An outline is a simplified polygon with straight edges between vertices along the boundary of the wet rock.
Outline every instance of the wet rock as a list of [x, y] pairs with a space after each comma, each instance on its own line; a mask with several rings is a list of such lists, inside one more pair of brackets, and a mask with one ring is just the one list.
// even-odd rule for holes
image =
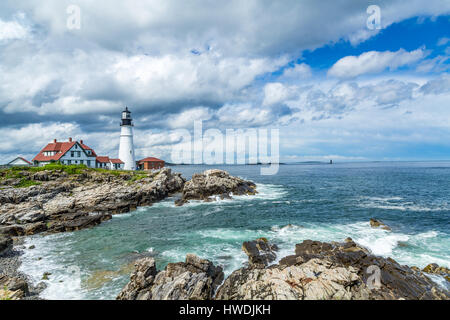
[[278, 247], [276, 245], [272, 244], [265, 238], [261, 238], [251, 241], [244, 242], [242, 246], [242, 250], [246, 253], [249, 259], [249, 266], [256, 268], [263, 268], [276, 259], [276, 253], [274, 252], [278, 250]]
[[427, 273], [440, 275], [441, 276], [445, 278], [446, 280], [450, 282], [450, 269], [445, 267], [439, 266], [438, 264], [434, 263], [427, 265], [422, 271]]
[[382, 222], [376, 219], [372, 218], [370, 220], [370, 224], [372, 228], [380, 228], [386, 230], [391, 231], [391, 228]]
[[64, 220], [60, 223], [56, 223], [51, 226], [51, 230], [55, 230], [60, 231], [58, 230], [69, 231], [74, 231], [86, 228], [92, 227], [99, 224], [104, 221], [111, 219], [113, 217], [109, 214], [91, 214], [93, 215], [78, 216], [74, 219], [68, 220]]
[[188, 203], [188, 201], [184, 199], [180, 198], [180, 199], [175, 200], [174, 204], [176, 205], [174, 206], [181, 206], [185, 204], [186, 203]]
[[44, 272], [42, 278], [42, 280], [49, 280], [49, 276], [52, 274], [49, 272]]
[[214, 266], [210, 261], [202, 259], [192, 254], [187, 254], [185, 262], [173, 263], [169, 263], [163, 271], [157, 272], [154, 258], [145, 258], [137, 261], [135, 265], [135, 270], [131, 276], [130, 281], [124, 288], [116, 299], [125, 300], [200, 300], [211, 299], [216, 289], [223, 279], [223, 275], [222, 268]]
[[12, 249], [13, 245], [13, 241], [10, 237], [6, 236], [0, 235], [0, 256], [4, 254], [9, 252]]
[[253, 195], [257, 193], [256, 186], [253, 182], [244, 180], [240, 178], [231, 176], [228, 172], [221, 170], [214, 169], [208, 170], [202, 173], [194, 174], [191, 180], [185, 183], [182, 193], [182, 201], [177, 201], [178, 205], [182, 205], [188, 200], [194, 200], [213, 201], [213, 196], [218, 196], [222, 199], [229, 199], [231, 198], [230, 194], [237, 195]]

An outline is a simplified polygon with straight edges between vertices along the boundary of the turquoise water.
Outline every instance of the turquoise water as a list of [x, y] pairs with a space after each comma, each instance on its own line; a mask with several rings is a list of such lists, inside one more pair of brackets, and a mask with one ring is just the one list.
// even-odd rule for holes
[[[282, 165], [277, 176], [260, 176], [260, 166], [214, 166], [228, 171], [232, 174], [257, 182], [259, 194], [255, 196], [240, 196], [233, 199], [209, 203], [194, 202], [181, 207], [175, 207], [172, 199], [122, 215], [116, 215], [113, 219], [94, 228], [68, 233], [45, 236], [38, 235], [26, 239], [26, 246], [35, 245], [35, 249], [25, 251], [21, 268], [37, 282], [41, 280], [43, 272], [51, 272], [49, 287], [41, 294], [46, 299], [113, 299], [129, 279], [129, 263], [140, 253], [153, 256], [161, 269], [169, 262], [183, 261], [186, 253], [194, 253], [223, 267], [227, 275], [247, 260], [241, 249], [242, 242], [264, 236], [278, 244], [282, 250], [278, 257], [293, 253], [295, 244], [307, 239], [330, 241], [341, 241], [349, 236], [362, 245], [367, 246], [374, 254], [394, 257], [399, 263], [422, 267], [433, 262], [450, 268], [450, 203], [450, 162], [375, 162], [363, 163], [296, 165]], [[193, 173], [212, 168], [205, 166], [177, 166], [171, 168], [189, 178]], [[372, 216], [380, 219], [392, 227], [392, 232], [370, 228], [369, 220]]]

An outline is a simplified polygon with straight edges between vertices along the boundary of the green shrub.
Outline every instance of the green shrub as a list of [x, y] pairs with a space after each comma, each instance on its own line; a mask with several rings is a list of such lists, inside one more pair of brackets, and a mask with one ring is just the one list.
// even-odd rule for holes
[[42, 183], [30, 180], [24, 178], [23, 180], [22, 178], [18, 184], [13, 187], [16, 188], [26, 188], [35, 185], [39, 185]]
[[130, 181], [134, 181], [132, 182], [136, 181], [141, 180], [148, 177], [148, 175], [146, 174], [134, 174], [130, 180]]

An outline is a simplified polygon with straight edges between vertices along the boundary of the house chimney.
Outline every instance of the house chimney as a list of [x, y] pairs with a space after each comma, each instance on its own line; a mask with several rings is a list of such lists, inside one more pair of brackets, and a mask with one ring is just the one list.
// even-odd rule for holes
[[83, 144], [83, 140], [80, 140], [80, 144]]
[[53, 139], [55, 140], [52, 142], [56, 143], [57, 141], [57, 139]]
[[70, 136], [69, 138], [69, 142], [72, 142], [72, 138]]

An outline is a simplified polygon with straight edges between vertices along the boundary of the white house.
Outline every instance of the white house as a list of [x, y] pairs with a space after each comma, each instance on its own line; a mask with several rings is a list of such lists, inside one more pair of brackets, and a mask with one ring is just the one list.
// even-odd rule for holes
[[8, 163], [7, 162], [7, 166], [30, 166], [33, 164], [24, 158], [22, 157], [18, 157], [16, 158]]

